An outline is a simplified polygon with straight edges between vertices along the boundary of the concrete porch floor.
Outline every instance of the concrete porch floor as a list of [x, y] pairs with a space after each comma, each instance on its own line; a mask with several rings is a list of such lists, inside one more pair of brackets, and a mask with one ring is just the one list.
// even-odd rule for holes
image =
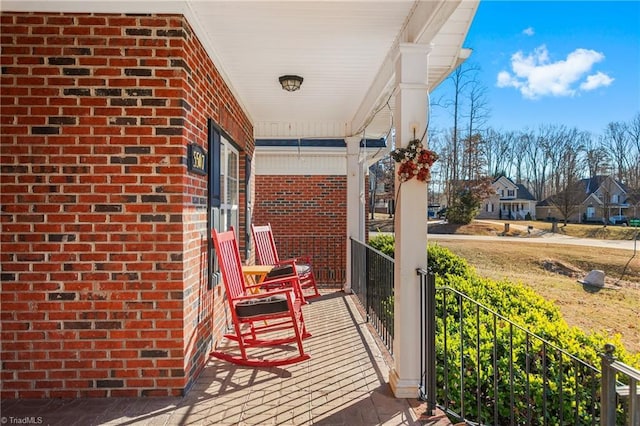
[[394, 398], [387, 382], [389, 367], [357, 308], [355, 298], [340, 292], [325, 293], [303, 308], [307, 327], [313, 336], [304, 341], [305, 351], [311, 355], [311, 359], [297, 364], [275, 368], [254, 368], [238, 366], [212, 358], [187, 396], [180, 398], [134, 398], [18, 400], [1, 401], [2, 424], [25, 424], [24, 419], [30, 424], [77, 426], [98, 425], [377, 425], [447, 425], [451, 423], [442, 415], [429, 418], [420, 417], [420, 404], [416, 401]]

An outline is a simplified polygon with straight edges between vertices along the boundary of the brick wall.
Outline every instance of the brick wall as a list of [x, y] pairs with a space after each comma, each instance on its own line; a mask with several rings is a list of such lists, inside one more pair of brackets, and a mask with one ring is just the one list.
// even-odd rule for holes
[[2, 319], [2, 398], [83, 397], [180, 395], [189, 387], [204, 365], [207, 352], [223, 321], [220, 288], [207, 289], [206, 178], [186, 172], [186, 148], [194, 142], [206, 147], [207, 118], [211, 118], [252, 155], [251, 126], [183, 16], [35, 14], [1, 14], [1, 121]]
[[271, 223], [274, 234], [299, 235], [346, 235], [346, 176], [328, 175], [258, 175], [255, 180], [257, 197], [253, 222], [259, 224]]
[[340, 287], [344, 282], [346, 267], [346, 176], [332, 175], [258, 175], [255, 179], [255, 190], [258, 195], [255, 203], [253, 223], [257, 225], [271, 224], [280, 258], [285, 258], [295, 255], [311, 255], [316, 276], [321, 286]]

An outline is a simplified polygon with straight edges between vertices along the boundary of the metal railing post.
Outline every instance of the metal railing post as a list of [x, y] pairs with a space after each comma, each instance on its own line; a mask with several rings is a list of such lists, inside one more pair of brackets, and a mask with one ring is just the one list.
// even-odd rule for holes
[[430, 411], [436, 410], [436, 354], [435, 348], [436, 344], [435, 331], [436, 316], [435, 283], [435, 275], [430, 273], [427, 276], [427, 295], [428, 321], [426, 325], [426, 331], [428, 339], [426, 352], [427, 360], [427, 406]]
[[640, 371], [628, 365], [618, 361], [612, 361], [609, 366], [610, 371], [623, 376], [625, 381], [628, 381], [628, 385], [621, 383], [616, 383], [616, 394], [618, 398], [626, 400], [626, 413], [628, 425], [635, 426], [640, 426], [640, 395], [638, 387], [638, 382], [640, 382]]
[[363, 258], [364, 262], [363, 269], [365, 271], [364, 275], [363, 296], [363, 302], [365, 307], [366, 317], [366, 321], [369, 322], [370, 320], [371, 306], [370, 307], [371, 302], [372, 284], [374, 281], [371, 273], [370, 264], [370, 251], [364, 248], [363, 253]]
[[[424, 339], [421, 343], [421, 365], [422, 375], [421, 380], [420, 399], [427, 402], [427, 410], [430, 415], [434, 415], [436, 407], [436, 382], [435, 331], [436, 314], [435, 303], [435, 276], [424, 269], [419, 268], [416, 271], [421, 278], [420, 283], [421, 314], [421, 338]], [[424, 331], [422, 328], [424, 323]]]
[[638, 387], [638, 381], [632, 378], [630, 381], [629, 390], [629, 414], [630, 424], [633, 426], [640, 426], [640, 393]]
[[615, 361], [614, 350], [615, 352], [615, 347], [610, 344], [606, 344], [604, 348], [604, 352], [601, 356], [601, 426], [608, 426], [616, 424], [616, 372], [610, 368], [611, 363]]

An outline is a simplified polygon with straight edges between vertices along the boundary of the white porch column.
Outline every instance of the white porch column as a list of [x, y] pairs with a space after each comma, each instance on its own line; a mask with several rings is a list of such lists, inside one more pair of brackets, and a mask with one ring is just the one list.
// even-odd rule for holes
[[347, 293], [351, 293], [351, 247], [350, 238], [362, 240], [362, 235], [360, 228], [364, 226], [363, 222], [364, 218], [361, 218], [360, 193], [363, 178], [362, 173], [362, 168], [359, 162], [360, 136], [354, 136], [345, 138], [347, 150], [347, 201], [347, 220], [346, 275], [346, 279], [343, 290]]
[[[420, 321], [419, 278], [416, 272], [416, 268], [426, 268], [427, 264], [426, 243], [427, 239], [426, 217], [427, 213], [427, 185], [415, 178], [400, 184], [396, 171], [395, 182], [397, 195], [395, 215], [394, 324], [394, 365], [390, 373], [389, 382], [396, 398], [414, 398], [418, 396], [418, 388], [420, 376]], [[396, 80], [398, 87], [397, 91], [395, 121], [396, 125], [396, 145], [406, 147], [409, 141], [415, 138], [421, 138], [425, 130], [427, 114], [427, 78], [429, 45], [401, 44], [396, 62]]]

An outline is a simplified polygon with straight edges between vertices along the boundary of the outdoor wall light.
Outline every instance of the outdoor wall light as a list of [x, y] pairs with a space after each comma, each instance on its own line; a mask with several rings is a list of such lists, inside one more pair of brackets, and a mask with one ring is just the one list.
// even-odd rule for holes
[[299, 90], [303, 81], [302, 77], [295, 75], [284, 75], [279, 77], [279, 81], [283, 89], [287, 91], [291, 92]]

